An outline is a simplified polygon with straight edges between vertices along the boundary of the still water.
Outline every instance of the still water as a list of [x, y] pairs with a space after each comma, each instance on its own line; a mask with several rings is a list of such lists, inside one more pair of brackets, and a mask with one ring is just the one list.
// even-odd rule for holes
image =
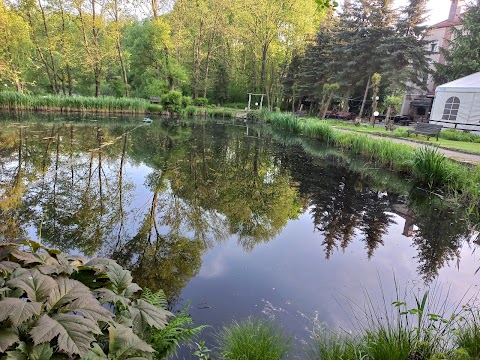
[[299, 339], [307, 339], [313, 317], [331, 326], [349, 329], [350, 324], [344, 301], [361, 304], [365, 291], [375, 296], [381, 287], [387, 297], [394, 294], [393, 278], [410, 291], [421, 291], [433, 283], [450, 289], [450, 300], [459, 301], [467, 290], [477, 286], [480, 274], [475, 275], [480, 263], [477, 257], [477, 221], [468, 217], [465, 209], [422, 190], [397, 175], [321, 145], [313, 141], [276, 132], [267, 127], [246, 126], [243, 122], [202, 122], [154, 120], [153, 124], [143, 124], [140, 117], [120, 117], [45, 115], [16, 116], [3, 114], [0, 120], [0, 241], [8, 241], [28, 237], [67, 252], [111, 257], [131, 270], [140, 286], [165, 290], [173, 308], [183, 307], [190, 299], [190, 313], [197, 324], [210, 324], [213, 332], [223, 324], [251, 316], [275, 319]]

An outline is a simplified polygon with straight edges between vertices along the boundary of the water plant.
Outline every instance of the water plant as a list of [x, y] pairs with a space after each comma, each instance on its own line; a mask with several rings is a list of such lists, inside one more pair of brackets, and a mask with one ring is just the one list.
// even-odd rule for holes
[[282, 329], [278, 327], [275, 323], [258, 319], [249, 318], [239, 323], [235, 321], [228, 325], [223, 327], [222, 331], [216, 337], [218, 345], [218, 354], [221, 359], [228, 360], [248, 359], [251, 360], [262, 360], [266, 359], [275, 360], [287, 359], [291, 345], [291, 339], [285, 335]]
[[42, 96], [26, 94], [22, 94], [14, 92], [0, 92], [0, 109], [14, 110], [18, 111], [23, 110], [46, 111], [51, 110], [66, 112], [81, 112], [85, 111], [100, 112], [115, 112], [140, 113], [153, 110], [158, 112], [158, 107], [152, 108], [147, 100], [136, 98], [96, 97], [76, 96], [64, 96], [48, 95]]
[[413, 174], [419, 182], [426, 185], [430, 188], [442, 186], [450, 182], [452, 175], [451, 169], [444, 155], [439, 153], [435, 148], [424, 147], [419, 149], [414, 152], [413, 167]]

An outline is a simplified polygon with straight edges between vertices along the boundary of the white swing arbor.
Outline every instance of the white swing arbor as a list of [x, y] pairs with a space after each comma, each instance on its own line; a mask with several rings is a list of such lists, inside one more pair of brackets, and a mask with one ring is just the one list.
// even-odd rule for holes
[[247, 93], [249, 97], [248, 102], [247, 111], [249, 111], [251, 110], [251, 106], [252, 96], [261, 96], [259, 107], [260, 111], [262, 109], [263, 105], [264, 96], [266, 96], [266, 94], [256, 93]]

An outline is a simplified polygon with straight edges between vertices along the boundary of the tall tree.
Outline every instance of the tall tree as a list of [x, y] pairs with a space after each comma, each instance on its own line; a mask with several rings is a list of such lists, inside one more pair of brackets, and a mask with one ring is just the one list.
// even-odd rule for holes
[[26, 70], [31, 61], [30, 56], [30, 51], [31, 47], [29, 27], [27, 23], [19, 16], [14, 11], [10, 10], [0, 1], [0, 38], [2, 39], [0, 42], [0, 80], [8, 81], [14, 84], [18, 92], [23, 92], [26, 80]]
[[436, 73], [434, 76], [436, 82], [441, 83], [451, 81], [480, 71], [480, 4], [470, 6], [461, 18], [461, 27], [452, 27], [452, 39], [449, 43], [448, 47], [440, 50], [445, 59], [445, 64], [436, 63]]

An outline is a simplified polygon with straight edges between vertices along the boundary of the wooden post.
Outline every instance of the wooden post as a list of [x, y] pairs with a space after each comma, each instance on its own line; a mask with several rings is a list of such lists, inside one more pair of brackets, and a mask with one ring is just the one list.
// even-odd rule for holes
[[249, 93], [249, 95], [248, 93], [249, 97], [247, 111], [250, 111], [251, 105], [251, 95], [253, 94]]

